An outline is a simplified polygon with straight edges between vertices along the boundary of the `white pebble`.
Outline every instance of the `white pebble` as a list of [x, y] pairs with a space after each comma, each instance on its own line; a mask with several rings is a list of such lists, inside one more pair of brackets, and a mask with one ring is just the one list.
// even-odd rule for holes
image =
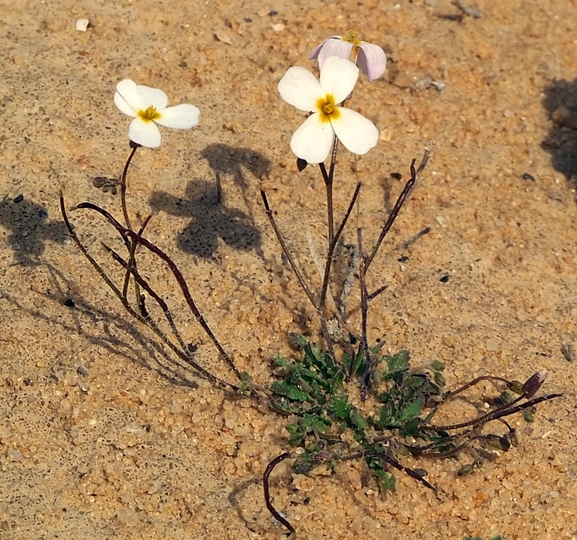
[[79, 31], [83, 32], [87, 31], [89, 24], [89, 19], [86, 18], [76, 19], [76, 23], [75, 27], [77, 31]]

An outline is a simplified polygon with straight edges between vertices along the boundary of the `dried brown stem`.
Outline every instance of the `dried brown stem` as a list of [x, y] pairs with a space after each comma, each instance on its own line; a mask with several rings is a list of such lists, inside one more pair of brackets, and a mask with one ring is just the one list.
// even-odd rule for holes
[[273, 459], [267, 466], [263, 475], [263, 486], [265, 502], [267, 508], [274, 517], [276, 519], [292, 533], [294, 533], [295, 529], [286, 518], [283, 517], [274, 507], [271, 501], [269, 483], [269, 478], [275, 467], [284, 460], [291, 458], [291, 454], [287, 452], [280, 455]]
[[168, 255], [154, 244], [149, 241], [128, 228], [124, 227], [107, 211], [91, 203], [80, 203], [76, 208], [81, 209], [85, 208], [94, 210], [99, 213], [111, 223], [124, 238], [128, 237], [153, 253], [163, 260], [167, 265], [173, 274], [191, 311], [222, 357], [239, 380], [242, 380], [242, 376], [210, 328], [208, 324], [200, 312], [190, 293], [188, 286], [182, 274], [176, 265]]
[[276, 235], [282, 250], [299, 282], [302, 288], [312, 304], [317, 310], [318, 308], [317, 303], [304, 278], [297, 266], [289, 250], [277, 224], [269, 204], [267, 196], [264, 190], [259, 190], [265, 207], [265, 211]]
[[113, 292], [117, 297], [127, 312], [133, 317], [144, 325], [149, 327], [180, 359], [197, 370], [204, 377], [225, 389], [240, 390], [240, 388], [217, 377], [195, 362], [186, 352], [179, 349], [174, 344], [162, 330], [155, 324], [153, 320], [134, 310], [122, 293], [120, 289], [115, 285], [95, 259], [93, 258], [77, 236], [69, 220], [65, 205], [63, 193], [60, 193], [60, 207], [65, 225], [72, 239], [83, 254], [95, 269], [105, 283]]
[[424, 155], [418, 169], [415, 169], [415, 161], [413, 158], [411, 165], [411, 177], [407, 182], [396, 202], [389, 216], [382, 229], [378, 239], [371, 253], [367, 259], [365, 266], [367, 272], [383, 241], [396, 219], [410, 192], [414, 186], [417, 180], [419, 175], [425, 167], [428, 161], [430, 154], [426, 149]]

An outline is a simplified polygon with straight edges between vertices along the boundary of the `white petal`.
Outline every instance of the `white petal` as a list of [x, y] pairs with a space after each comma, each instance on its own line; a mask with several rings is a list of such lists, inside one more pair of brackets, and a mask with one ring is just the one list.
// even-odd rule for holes
[[339, 118], [335, 121], [331, 121], [332, 126], [338, 138], [347, 149], [353, 153], [361, 155], [365, 154], [372, 148], [376, 146], [379, 136], [379, 132], [372, 122], [353, 110], [342, 107], [339, 108], [340, 114]]
[[337, 35], [334, 35], [327, 38], [319, 45], [314, 49], [310, 52], [309, 59], [312, 60], [317, 59], [319, 56], [320, 52], [329, 41], [336, 40], [343, 41], [341, 37]]
[[162, 90], [141, 85], [137, 85], [136, 89], [140, 95], [145, 109], [152, 106], [159, 111], [166, 108], [168, 104], [168, 99], [166, 94]]
[[329, 122], [321, 122], [319, 113], [315, 113], [306, 119], [304, 123], [294, 133], [290, 143], [291, 149], [296, 156], [312, 164], [317, 164], [324, 161], [327, 157], [331, 148], [334, 138], [334, 132]]
[[370, 82], [378, 78], [384, 74], [386, 67], [386, 55], [382, 48], [376, 45], [368, 43], [362, 43], [359, 47], [357, 63], [361, 69], [367, 76]]
[[128, 133], [130, 140], [145, 147], [154, 148], [160, 146], [161, 140], [161, 136], [158, 128], [153, 121], [143, 121], [140, 117], [136, 117], [130, 122]]
[[160, 112], [160, 118], [154, 121], [159, 125], [175, 129], [189, 129], [197, 125], [199, 121], [200, 111], [196, 106], [188, 104], [182, 104], [175, 106], [166, 108]]
[[337, 56], [344, 59], [349, 60], [353, 46], [353, 44], [340, 38], [338, 39], [333, 39], [325, 43], [324, 47], [320, 50], [318, 55], [319, 67], [322, 69], [327, 58], [331, 56]]
[[136, 112], [144, 106], [140, 95], [137, 91], [137, 86], [135, 82], [129, 79], [125, 79], [117, 84], [116, 91], [114, 98], [115, 103], [121, 112], [130, 116], [136, 116]]
[[313, 74], [304, 68], [296, 66], [289, 68], [278, 84], [278, 90], [283, 100], [300, 110], [307, 112], [311, 112], [316, 110], [316, 101], [325, 94], [320, 84]]
[[335, 56], [329, 56], [326, 60], [321, 70], [320, 79], [320, 83], [325, 93], [333, 94], [336, 103], [342, 103], [352, 91], [358, 78], [359, 70], [355, 64], [348, 60]]

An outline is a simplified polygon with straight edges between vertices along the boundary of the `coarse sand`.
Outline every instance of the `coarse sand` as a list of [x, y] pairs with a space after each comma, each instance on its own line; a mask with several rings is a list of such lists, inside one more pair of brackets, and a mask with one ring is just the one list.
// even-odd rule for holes
[[[172, 104], [191, 102], [201, 109], [201, 124], [191, 131], [164, 130], [161, 148], [139, 150], [128, 178], [129, 207], [135, 222], [154, 212], [146, 235], [171, 255], [182, 270], [205, 317], [237, 364], [261, 385], [271, 381], [271, 357], [292, 354], [286, 334], [296, 331], [318, 339], [318, 321], [282, 255], [259, 198], [262, 181], [280, 226], [316, 291], [320, 279], [309, 252], [308, 235], [322, 255], [326, 231], [324, 185], [315, 166], [299, 173], [288, 141], [305, 116], [280, 100], [276, 83], [291, 65], [314, 69], [307, 55], [325, 37], [355, 29], [360, 38], [384, 47], [389, 59], [386, 76], [370, 84], [362, 75], [349, 105], [373, 121], [381, 132], [378, 146], [357, 161], [362, 184], [360, 221], [367, 244], [373, 241], [404, 182], [411, 162], [429, 148], [432, 157], [375, 262], [370, 287], [389, 286], [370, 308], [369, 337], [385, 339], [387, 352], [409, 349], [415, 361], [442, 360], [449, 387], [483, 373], [523, 380], [541, 368], [550, 371], [542, 392], [563, 392], [565, 397], [540, 405], [532, 425], [518, 415], [510, 420], [519, 432], [519, 445], [468, 476], [457, 478], [458, 459], [404, 463], [425, 469], [442, 494], [438, 497], [407, 476], [397, 473], [397, 492], [384, 498], [376, 491], [362, 462], [339, 464], [337, 475], [291, 476], [289, 460], [276, 468], [270, 484], [274, 501], [306, 539], [461, 540], [465, 536], [518, 540], [577, 539], [577, 434], [576, 365], [571, 351], [577, 346], [577, 0], [361, 0], [325, 1], [17, 0], [3, 3], [0, 24], [0, 156], [0, 538], [7, 540], [74, 539], [280, 539], [287, 533], [265, 508], [261, 480], [267, 462], [289, 448], [285, 420], [263, 405], [230, 396], [172, 363], [151, 333], [129, 317], [67, 235], [57, 203], [62, 188], [69, 208], [86, 199], [119, 215], [119, 197], [92, 186], [94, 177], [118, 177], [128, 155], [127, 118], [117, 110], [112, 99], [116, 83], [125, 78], [166, 91]], [[183, 302], [167, 270], [143, 254], [140, 268], [166, 297], [187, 342], [197, 345], [197, 360], [223, 377], [231, 377]], [[91, 253], [118, 279], [120, 275], [101, 244], [122, 248], [116, 234], [97, 214], [72, 210], [70, 219]], [[339, 153], [334, 208], [342, 216], [355, 184], [351, 154]], [[432, 230], [405, 248], [402, 244], [428, 226]], [[351, 324], [358, 324], [359, 314], [351, 298]], [[82, 17], [90, 20], [85, 32], [74, 27]], [[344, 241], [355, 243], [354, 227], [348, 228]]]

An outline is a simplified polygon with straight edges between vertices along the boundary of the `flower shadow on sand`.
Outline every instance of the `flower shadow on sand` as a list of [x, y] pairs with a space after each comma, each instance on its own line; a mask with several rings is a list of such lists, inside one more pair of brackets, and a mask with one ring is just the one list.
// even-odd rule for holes
[[577, 80], [572, 81], [558, 80], [552, 82], [544, 91], [545, 95], [543, 105], [552, 121], [549, 133], [541, 145], [543, 149], [551, 154], [552, 164], [555, 169], [563, 174], [573, 187], [577, 187]]
[[24, 266], [34, 266], [41, 263], [40, 258], [44, 252], [46, 240], [63, 244], [69, 236], [63, 222], [48, 219], [48, 213], [45, 208], [38, 204], [25, 199], [21, 196], [12, 199], [5, 196], [0, 202], [0, 225], [11, 231], [5, 244], [13, 249], [16, 264]]
[[192, 218], [191, 222], [178, 234], [177, 245], [182, 251], [206, 258], [213, 256], [218, 248], [218, 238], [222, 239], [227, 245], [235, 249], [245, 251], [260, 246], [261, 240], [261, 234], [248, 215], [238, 209], [226, 207], [222, 202], [218, 187], [200, 179], [194, 179], [189, 182], [186, 189], [186, 199], [182, 199], [163, 192], [154, 192], [150, 199], [150, 204], [155, 211], [161, 210], [176, 216]]
[[[188, 182], [185, 199], [179, 198], [165, 192], [156, 191], [151, 195], [150, 204], [155, 211], [164, 211], [175, 216], [192, 218], [190, 223], [178, 234], [177, 245], [183, 251], [204, 258], [213, 257], [218, 248], [219, 238], [234, 249], [244, 251], [255, 249], [260, 253], [261, 235], [252, 218], [254, 197], [248, 197], [249, 183], [245, 175], [245, 170], [258, 178], [266, 176], [270, 169], [270, 162], [261, 154], [245, 148], [234, 148], [221, 144], [208, 145], [202, 153], [215, 173], [215, 182], [211, 183], [201, 179], [194, 179]], [[231, 176], [233, 181], [240, 189], [249, 214], [237, 208], [231, 208], [226, 205], [226, 198], [222, 188], [223, 176]]]

